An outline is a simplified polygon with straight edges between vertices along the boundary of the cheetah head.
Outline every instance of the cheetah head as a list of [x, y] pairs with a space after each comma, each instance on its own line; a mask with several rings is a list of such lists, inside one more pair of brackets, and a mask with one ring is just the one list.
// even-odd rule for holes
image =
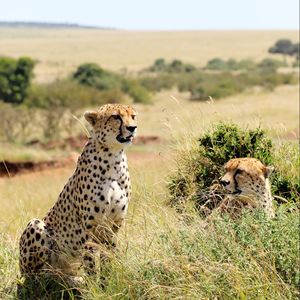
[[98, 111], [91, 111], [85, 112], [84, 116], [85, 118], [93, 128], [92, 135], [99, 142], [109, 148], [123, 148], [127, 145], [131, 144], [133, 139], [136, 135], [137, 129], [137, 114], [135, 110], [129, 105], [114, 104], [106, 104], [101, 107]]
[[258, 159], [252, 158], [235, 158], [228, 161], [225, 165], [225, 174], [221, 180], [221, 184], [225, 187], [229, 194], [245, 196], [258, 196], [264, 193], [265, 189], [269, 186], [268, 178], [272, 171], [273, 171], [273, 167], [268, 167], [261, 163]]

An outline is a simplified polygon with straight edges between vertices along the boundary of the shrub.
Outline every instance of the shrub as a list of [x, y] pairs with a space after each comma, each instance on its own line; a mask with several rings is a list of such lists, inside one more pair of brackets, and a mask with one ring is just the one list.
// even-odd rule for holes
[[256, 63], [249, 59], [243, 59], [238, 62], [238, 69], [241, 70], [254, 70], [256, 67]]
[[132, 98], [135, 103], [143, 103], [147, 104], [151, 103], [151, 97], [147, 89], [146, 89], [141, 85], [140, 85], [138, 81], [132, 80], [126, 80], [123, 85], [123, 90]]
[[234, 94], [242, 92], [247, 86], [247, 82], [240, 76], [234, 75], [230, 73], [212, 74], [207, 74], [199, 71], [192, 74], [186, 74], [180, 77], [180, 82], [178, 82], [178, 87], [180, 91], [190, 91], [191, 95], [190, 99], [204, 101], [208, 100], [210, 96], [216, 99], [227, 97]]
[[86, 63], [79, 66], [72, 76], [76, 81], [83, 85], [86, 85], [100, 90], [119, 89], [121, 88], [121, 79], [118, 75], [103, 69], [96, 64], [90, 63]]
[[[139, 103], [151, 103], [150, 95], [146, 89], [140, 84], [138, 80], [131, 80], [120, 76], [116, 74], [105, 70], [101, 68], [95, 64], [84, 64], [79, 67], [73, 75], [74, 79], [81, 84], [97, 89], [101, 91], [105, 91], [105, 101], [111, 98], [111, 102], [123, 102], [125, 97], [124, 93], [133, 99], [134, 102]], [[156, 63], [157, 65], [162, 64], [163, 66], [163, 61], [157, 59]]]
[[[92, 105], [100, 105], [106, 103], [106, 101], [103, 97], [103, 93], [93, 87], [81, 85], [75, 82], [70, 81], [66, 80], [62, 80], [47, 84], [38, 84], [34, 85], [30, 90], [28, 96], [25, 101], [24, 104], [30, 107], [48, 108], [51, 107], [63, 107], [71, 109], [75, 109]], [[117, 94], [118, 98], [121, 95]], [[118, 100], [122, 102], [122, 99]]]
[[182, 62], [181, 60], [175, 59], [170, 63], [166, 63], [165, 59], [159, 58], [160, 59], [156, 59], [152, 66], [149, 67], [145, 70], [147, 71], [159, 73], [161, 72], [170, 73], [188, 73], [192, 72], [196, 70], [196, 67], [191, 64], [187, 64]]
[[10, 58], [2, 57], [0, 60], [0, 100], [6, 102], [19, 104], [23, 102], [26, 96], [30, 83], [33, 73], [34, 62], [30, 58], [24, 57], [20, 58], [17, 60]]
[[154, 72], [158, 72], [165, 71], [167, 66], [166, 65], [165, 59], [161, 58], [157, 58], [159, 59], [156, 59], [151, 67], [149, 67], [149, 71]]
[[227, 70], [227, 65], [226, 61], [222, 60], [224, 59], [216, 58], [212, 58], [214, 59], [209, 60], [205, 67], [205, 69], [212, 70]]
[[32, 131], [35, 129], [30, 124], [37, 122], [37, 116], [36, 112], [20, 105], [16, 106], [9, 103], [0, 103], [0, 118], [1, 122], [0, 131], [0, 139], [1, 141], [14, 143], [18, 141], [24, 141], [27, 137], [32, 135]]
[[174, 85], [176, 85], [177, 80], [176, 79], [173, 75], [167, 74], [160, 74], [155, 76], [143, 77], [139, 79], [140, 84], [145, 88], [150, 91], [158, 92], [158, 91], [171, 89]]
[[212, 70], [225, 71], [245, 70], [251, 70], [255, 69], [256, 65], [255, 64], [252, 60], [246, 59], [239, 61], [234, 60], [236, 59], [230, 59], [226, 61], [222, 59], [218, 58], [214, 58], [208, 62], [204, 69]]
[[[223, 196], [218, 194], [213, 194], [213, 200], [207, 197], [210, 187], [219, 180], [223, 174], [223, 166], [229, 159], [237, 157], [253, 157], [259, 159], [266, 165], [273, 165], [276, 160], [272, 143], [263, 130], [259, 128], [252, 130], [244, 130], [233, 124], [220, 123], [214, 126], [213, 130], [203, 135], [199, 140], [199, 144], [190, 149], [189, 153], [182, 153], [186, 157], [179, 156], [177, 172], [170, 177], [169, 189], [170, 193], [170, 201], [172, 205], [179, 205], [179, 209], [183, 209], [188, 200], [192, 200], [199, 212], [204, 214], [209, 211], [217, 205]], [[290, 201], [297, 201], [300, 194], [300, 187], [297, 176], [291, 176], [287, 173], [281, 171], [282, 165], [276, 164], [271, 180], [273, 193], [279, 196], [287, 198]], [[297, 155], [290, 157], [291, 164], [299, 164]]]
[[286, 67], [287, 65], [286, 63], [281, 61], [269, 58], [266, 58], [262, 60], [257, 66], [259, 69], [265, 72], [276, 72], [276, 70], [280, 67]]

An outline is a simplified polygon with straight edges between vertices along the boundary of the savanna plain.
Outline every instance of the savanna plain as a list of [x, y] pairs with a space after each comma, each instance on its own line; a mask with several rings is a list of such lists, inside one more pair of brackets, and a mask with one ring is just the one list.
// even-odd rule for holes
[[[95, 277], [85, 277], [86, 284], [76, 289], [69, 286], [63, 280], [56, 282], [44, 282], [26, 287], [19, 274], [18, 263], [18, 238], [31, 218], [42, 218], [56, 200], [66, 181], [73, 171], [81, 148], [68, 145], [47, 147], [52, 141], [49, 135], [34, 142], [21, 138], [16, 141], [9, 139], [10, 126], [19, 126], [16, 114], [11, 121], [1, 125], [9, 133], [0, 138], [0, 161], [13, 162], [68, 161], [62, 165], [0, 176], [0, 299], [243, 299], [296, 299], [300, 296], [299, 289], [300, 280], [299, 263], [299, 187], [293, 182], [299, 182], [299, 152], [297, 146], [299, 138], [299, 73], [297, 68], [292, 68], [292, 58], [279, 56], [274, 56], [287, 64], [275, 72], [294, 75], [297, 83], [279, 84], [270, 89], [255, 85], [237, 93], [218, 98], [210, 97], [200, 101], [191, 100], [189, 91], [179, 89], [175, 86], [150, 93], [151, 103], [133, 103], [138, 113], [138, 134], [141, 138], [127, 150], [133, 191], [126, 223], [118, 235], [118, 250], [112, 254], [109, 266], [104, 270], [105, 284], [100, 282], [100, 273]], [[177, 59], [201, 69], [212, 58], [260, 61], [265, 58], [274, 58], [273, 54], [268, 53], [268, 48], [283, 37], [298, 43], [298, 31], [231, 31], [155, 32], [105, 31], [93, 29], [52, 29], [0, 28], [0, 55], [16, 58], [27, 55], [36, 61], [33, 83], [47, 84], [66, 77], [81, 64], [90, 62], [122, 75], [138, 78], [141, 72], [159, 58], [169, 61]], [[193, 151], [197, 151], [199, 137], [211, 131], [219, 121], [236, 124], [242, 130], [251, 130], [260, 127], [272, 142], [274, 155], [273, 166], [288, 178], [286, 182], [292, 186], [293, 194], [292, 200], [280, 194], [280, 201], [274, 201], [277, 217], [268, 221], [261, 212], [246, 212], [237, 220], [222, 216], [216, 216], [209, 222], [191, 205], [183, 212], [170, 205], [170, 185], [172, 178], [181, 172], [183, 165], [193, 161]], [[73, 120], [73, 127], [68, 129], [68, 136], [85, 135], [87, 124], [83, 123], [81, 116], [85, 110], [97, 108], [97, 101], [72, 110], [64, 109], [64, 118]], [[66, 141], [66, 132], [52, 137], [54, 141]], [[28, 137], [39, 130], [37, 123], [29, 128]], [[210, 76], [214, 71], [206, 71]], [[125, 103], [133, 102], [126, 98]], [[2, 110], [10, 108], [0, 106]]]

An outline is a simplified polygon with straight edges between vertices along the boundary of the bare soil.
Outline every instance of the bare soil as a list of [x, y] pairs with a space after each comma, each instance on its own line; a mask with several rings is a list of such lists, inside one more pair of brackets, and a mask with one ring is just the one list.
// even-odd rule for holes
[[[79, 154], [73, 151], [79, 150], [80, 152], [88, 139], [85, 135], [81, 135], [76, 137], [71, 137], [58, 141], [52, 141], [47, 143], [43, 143], [37, 140], [33, 141], [29, 144], [31, 146], [40, 147], [47, 150], [58, 149], [65, 149], [72, 150], [70, 155], [66, 158], [58, 160], [45, 161], [39, 162], [29, 161], [23, 162], [0, 161], [0, 177], [8, 177], [22, 174], [26, 173], [46, 170], [66, 167], [76, 163]], [[160, 155], [152, 152], [130, 152], [128, 155], [131, 160], [138, 165], [147, 161], [161, 159]], [[140, 136], [134, 139], [134, 144], [137, 145], [159, 144], [163, 141], [159, 137], [155, 136]]]

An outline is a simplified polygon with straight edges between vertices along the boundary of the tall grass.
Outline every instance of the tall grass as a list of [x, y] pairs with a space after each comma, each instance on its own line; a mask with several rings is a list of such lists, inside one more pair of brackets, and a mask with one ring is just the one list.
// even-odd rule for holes
[[[93, 277], [85, 277], [86, 285], [73, 289], [63, 280], [50, 281], [45, 279], [35, 284], [21, 281], [18, 274], [18, 255], [17, 242], [19, 233], [30, 217], [41, 217], [57, 196], [62, 185], [71, 170], [57, 173], [54, 180], [52, 172], [33, 177], [7, 179], [1, 184], [2, 196], [6, 195], [6, 201], [19, 201], [24, 215], [9, 220], [16, 225], [10, 235], [4, 234], [0, 237], [0, 299], [11, 299], [17, 296], [17, 284], [20, 292], [27, 300], [29, 292], [42, 299], [76, 299], [80, 293], [81, 299], [294, 299], [298, 297], [299, 273], [298, 267], [299, 262], [298, 235], [299, 222], [297, 209], [292, 205], [278, 208], [276, 218], [270, 221], [266, 220], [262, 214], [245, 214], [237, 221], [215, 215], [211, 222], [202, 221], [196, 214], [191, 213], [184, 218], [166, 204], [166, 192], [164, 178], [169, 173], [170, 163], [164, 159], [159, 159], [142, 169], [136, 163], [131, 164], [134, 192], [126, 224], [120, 233], [117, 252], [111, 255], [111, 261], [102, 272]], [[24, 193], [30, 197], [30, 206], [25, 204], [29, 200], [23, 197]], [[6, 215], [2, 212], [3, 223], [7, 222]], [[42, 201], [42, 209], [37, 208]], [[105, 282], [101, 277], [105, 276]]]

